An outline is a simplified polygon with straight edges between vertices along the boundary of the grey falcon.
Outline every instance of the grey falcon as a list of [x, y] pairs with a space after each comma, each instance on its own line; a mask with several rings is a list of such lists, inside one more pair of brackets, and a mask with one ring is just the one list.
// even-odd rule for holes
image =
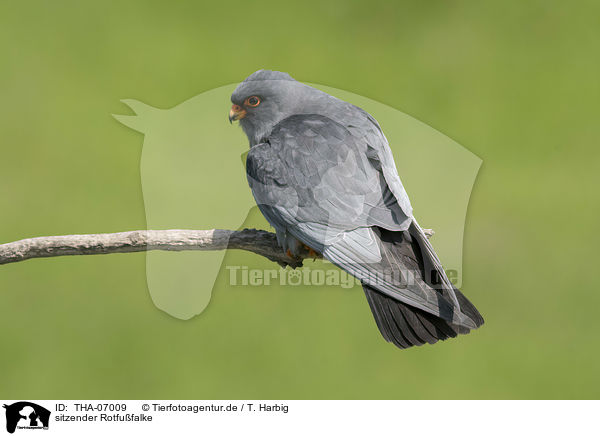
[[383, 337], [400, 348], [430, 343], [467, 333], [483, 324], [483, 318], [474, 306], [449, 280], [432, 246], [414, 217], [409, 199], [398, 174], [390, 148], [379, 124], [370, 114], [358, 107], [297, 81], [286, 73], [260, 69], [245, 79], [232, 93], [229, 120], [239, 122], [249, 141], [250, 148], [246, 162], [247, 178], [254, 197], [262, 214], [274, 228], [281, 248], [291, 257], [297, 257], [305, 250], [316, 253], [360, 280], [377, 325]]

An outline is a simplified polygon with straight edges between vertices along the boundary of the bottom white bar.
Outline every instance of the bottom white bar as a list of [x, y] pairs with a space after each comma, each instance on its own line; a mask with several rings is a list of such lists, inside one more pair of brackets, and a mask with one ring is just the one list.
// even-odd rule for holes
[[88, 401], [4, 400], [3, 426], [21, 436], [29, 434], [31, 430], [47, 428], [42, 435], [92, 435], [151, 434], [163, 434], [167, 432], [203, 434], [274, 435], [339, 434], [343, 432], [354, 434], [389, 434], [462, 436], [475, 435], [529, 435], [545, 432], [552, 434], [585, 434], [598, 432], [597, 415], [599, 408], [599, 401], [281, 401], [240, 400], [224, 401], [171, 401], [155, 400], [133, 401]]

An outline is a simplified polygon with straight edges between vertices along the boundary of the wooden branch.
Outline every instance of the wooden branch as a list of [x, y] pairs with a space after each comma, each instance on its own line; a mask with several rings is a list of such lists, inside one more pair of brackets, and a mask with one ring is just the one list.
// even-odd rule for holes
[[[176, 251], [196, 250], [203, 251], [210, 251], [230, 249], [239, 249], [253, 252], [279, 264], [284, 267], [288, 265], [294, 268], [302, 265], [302, 260], [310, 256], [307, 251], [298, 258], [291, 258], [285, 254], [278, 244], [274, 233], [253, 229], [246, 229], [239, 231], [212, 229], [214, 230], [175, 230], [143, 230], [115, 233], [39, 237], [21, 240], [0, 245], [0, 265], [36, 258], [65, 256], [70, 255], [88, 255], [137, 252], [153, 250]], [[434, 234], [432, 230], [423, 229], [428, 238]]]

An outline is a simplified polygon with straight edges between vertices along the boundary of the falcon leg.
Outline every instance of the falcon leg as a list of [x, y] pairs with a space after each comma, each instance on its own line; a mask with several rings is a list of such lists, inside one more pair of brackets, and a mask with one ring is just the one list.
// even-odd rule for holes
[[321, 255], [318, 253], [310, 247], [304, 244], [302, 244], [303, 248], [308, 252], [308, 257], [310, 257], [314, 259], [317, 259]]
[[302, 258], [309, 257], [316, 259], [322, 257], [319, 253], [310, 247], [302, 243], [297, 239], [286, 231], [276, 229], [276, 233], [278, 242], [287, 256], [295, 260]]
[[293, 259], [300, 259], [302, 252], [301, 248], [302, 244], [294, 237], [288, 233], [284, 230], [276, 229], [276, 233], [278, 242], [287, 256]]

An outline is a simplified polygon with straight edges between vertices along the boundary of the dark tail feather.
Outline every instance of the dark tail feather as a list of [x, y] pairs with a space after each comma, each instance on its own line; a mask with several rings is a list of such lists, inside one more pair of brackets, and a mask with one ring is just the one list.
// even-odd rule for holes
[[388, 342], [392, 342], [401, 349], [439, 341], [459, 335], [469, 333], [471, 329], [481, 326], [484, 321], [481, 315], [475, 307], [459, 290], [455, 288], [447, 277], [433, 248], [418, 225], [414, 222], [407, 232], [396, 232], [376, 227], [376, 232], [380, 237], [380, 246], [384, 261], [383, 266], [390, 269], [406, 269], [420, 272], [418, 278], [437, 290], [446, 300], [460, 307], [460, 315], [463, 322], [458, 325], [430, 313], [406, 304], [378, 291], [373, 287], [363, 284], [364, 291], [380, 332]]
[[453, 287], [456, 296], [460, 305], [461, 312], [465, 314], [475, 322], [477, 328], [484, 324], [484, 320], [482, 316], [476, 308], [467, 298], [462, 292], [455, 287]]
[[[369, 286], [363, 285], [364, 291], [378, 327], [381, 333], [385, 339], [400, 348], [422, 345], [426, 343], [433, 344], [440, 340], [444, 340], [451, 337], [455, 337], [459, 334], [468, 334], [470, 329], [454, 325], [436, 316], [393, 299]], [[467, 315], [479, 326], [483, 324], [483, 319], [477, 310], [460, 291], [455, 290], [458, 299], [461, 306], [461, 311]]]

